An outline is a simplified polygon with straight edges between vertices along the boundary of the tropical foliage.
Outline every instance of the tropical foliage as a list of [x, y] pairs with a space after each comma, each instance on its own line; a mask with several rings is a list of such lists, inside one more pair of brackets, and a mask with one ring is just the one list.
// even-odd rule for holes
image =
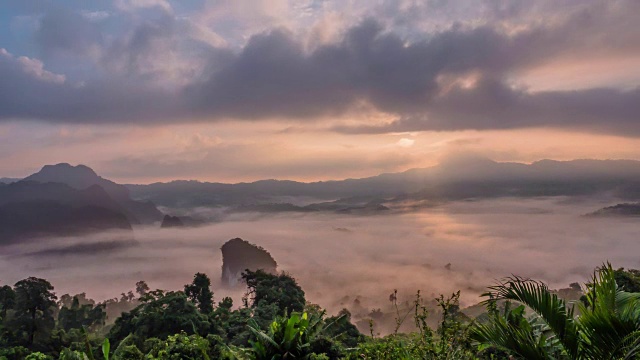
[[[640, 354], [640, 293], [625, 292], [616, 282], [616, 273], [608, 263], [595, 271], [591, 282], [585, 285], [585, 295], [582, 302], [570, 304], [550, 292], [546, 285], [540, 282], [513, 277], [504, 283], [490, 288], [488, 304], [495, 304], [497, 300], [515, 301], [523, 305], [512, 308], [508, 301], [503, 312], [497, 311], [493, 305], [490, 321], [485, 324], [479, 324], [473, 328], [472, 337], [480, 343], [502, 349], [515, 356], [526, 359], [637, 359]], [[527, 316], [525, 309], [531, 309], [531, 314]]]
[[[459, 304], [460, 292], [426, 300], [418, 292], [413, 302], [399, 307], [395, 290], [390, 297], [395, 313], [395, 326], [390, 335], [380, 337], [374, 330], [375, 319], [371, 318], [369, 335], [363, 335], [352, 322], [350, 312], [346, 310], [329, 317], [323, 309], [306, 301], [304, 292], [290, 275], [248, 271], [242, 275], [248, 289], [242, 305], [236, 308], [229, 297], [215, 303], [210, 278], [199, 272], [183, 291], [152, 290], [142, 281], [136, 284], [137, 297], [130, 292], [117, 299], [97, 304], [81, 294], [75, 296], [63, 295], [58, 302], [52, 285], [44, 279], [28, 278], [10, 286], [0, 286], [0, 360], [89, 360], [112, 359], [119, 360], [236, 359], [240, 360], [317, 359], [487, 359], [640, 359], [640, 292], [640, 272], [613, 268], [608, 264], [596, 269], [591, 280], [582, 287], [584, 294], [580, 300], [566, 301], [541, 282], [515, 277], [489, 288], [484, 303], [487, 312], [473, 319], [467, 317]], [[124, 310], [113, 323], [108, 321], [109, 304]], [[408, 323], [415, 331], [400, 332]]]

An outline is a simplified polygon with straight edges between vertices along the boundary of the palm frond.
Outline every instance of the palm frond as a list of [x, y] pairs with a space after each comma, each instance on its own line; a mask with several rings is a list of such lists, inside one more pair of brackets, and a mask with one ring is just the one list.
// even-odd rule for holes
[[536, 339], [531, 330], [514, 324], [510, 324], [504, 316], [497, 316], [488, 324], [477, 324], [471, 331], [470, 335], [472, 339], [477, 341], [482, 344], [489, 345], [508, 352], [515, 356], [525, 359], [538, 360], [548, 360], [553, 358], [545, 349], [544, 344], [544, 338]]
[[606, 263], [595, 271], [591, 281], [587, 286], [588, 291], [586, 295], [588, 305], [580, 305], [581, 315], [577, 323], [581, 334], [581, 339], [584, 344], [581, 348], [581, 354], [588, 358], [617, 358], [631, 356], [638, 353], [638, 344], [640, 333], [640, 293], [627, 293], [618, 288], [615, 279], [615, 273], [610, 263]]
[[547, 286], [543, 283], [514, 276], [506, 279], [506, 281], [501, 284], [489, 287], [489, 292], [484, 296], [491, 296], [491, 301], [498, 300], [510, 300], [519, 302], [530, 308], [543, 319], [562, 345], [567, 353], [575, 357], [578, 353], [578, 333], [574, 318], [574, 306], [568, 307], [566, 302], [550, 292]]

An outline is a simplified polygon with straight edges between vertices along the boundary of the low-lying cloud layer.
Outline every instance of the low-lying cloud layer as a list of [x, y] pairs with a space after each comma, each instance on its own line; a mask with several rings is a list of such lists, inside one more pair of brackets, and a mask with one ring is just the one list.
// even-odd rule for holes
[[[612, 87], [595, 84], [582, 89], [534, 91], [518, 80], [524, 72], [560, 64], [605, 61], [640, 58], [640, 34], [635, 23], [640, 4], [632, 0], [571, 2], [505, 2], [501, 7], [489, 2], [476, 5], [477, 9], [459, 4], [444, 5], [437, 2], [383, 2], [376, 6], [309, 3], [305, 6], [282, 5], [279, 16], [261, 8], [204, 5], [197, 9], [166, 1], [147, 2], [119, 1], [105, 9], [80, 10], [51, 3], [38, 7], [18, 6], [24, 18], [32, 19], [34, 45], [43, 61], [4, 49], [0, 53], [0, 120], [32, 119], [66, 123], [171, 123], [241, 119], [286, 119], [303, 123], [323, 117], [379, 112], [393, 119], [385, 123], [341, 124], [330, 128], [349, 133], [430, 130], [495, 129], [554, 127], [632, 135], [640, 133], [636, 116], [640, 111], [640, 91], [627, 83]], [[231, 14], [226, 27], [217, 15], [227, 12]], [[126, 31], [112, 32], [116, 24]], [[281, 20], [290, 12], [292, 21]]]
[[365, 309], [384, 308], [393, 289], [398, 289], [404, 300], [420, 289], [427, 299], [461, 289], [464, 306], [477, 302], [480, 293], [499, 278], [514, 274], [546, 281], [554, 288], [567, 287], [569, 283], [586, 281], [594, 268], [608, 260], [618, 267], [638, 268], [637, 220], [587, 218], [579, 216], [603, 205], [594, 201], [580, 202], [550, 199], [470, 201], [456, 203], [408, 214], [364, 217], [309, 214], [296, 216], [261, 216], [237, 215], [221, 223], [201, 228], [177, 230], [143, 228], [136, 230], [136, 244], [126, 240], [121, 246], [114, 246], [112, 235], [66, 239], [49, 239], [35, 243], [3, 248], [0, 266], [2, 284], [11, 283], [28, 276], [38, 276], [51, 280], [59, 294], [85, 292], [91, 297], [101, 300], [130, 290], [136, 281], [145, 279], [152, 288], [179, 289], [190, 280], [195, 272], [205, 272], [212, 278], [216, 298], [231, 294], [239, 301], [240, 290], [231, 293], [220, 288], [221, 260], [220, 246], [230, 238], [241, 237], [266, 248], [278, 262], [279, 268], [296, 277], [310, 300], [334, 312], [344, 307], [351, 307], [357, 297]]

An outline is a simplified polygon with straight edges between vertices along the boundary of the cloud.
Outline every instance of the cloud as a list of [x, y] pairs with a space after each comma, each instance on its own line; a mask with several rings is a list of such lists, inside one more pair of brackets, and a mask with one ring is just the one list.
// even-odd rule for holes
[[604, 88], [573, 91], [550, 91], [531, 93], [524, 90], [510, 87], [499, 81], [488, 79], [484, 79], [473, 87], [467, 88], [457, 86], [444, 95], [435, 99], [425, 113], [403, 116], [391, 123], [379, 126], [336, 126], [335, 130], [347, 133], [379, 133], [427, 130], [466, 130], [511, 129], [533, 127], [550, 127], [582, 130], [632, 136], [640, 136], [640, 127], [637, 121], [637, 115], [640, 111], [640, 88], [628, 91]]
[[[51, 10], [43, 15], [35, 38], [48, 52], [63, 51], [80, 56], [93, 48], [98, 76], [74, 82], [46, 82], [41, 74], [50, 74], [40, 62], [40, 74], [17, 66], [18, 59], [7, 52], [0, 63], [0, 74], [5, 75], [0, 103], [0, 119], [26, 119], [73, 123], [171, 123], [202, 121], [282, 119], [303, 123], [326, 117], [341, 117], [364, 108], [398, 118], [390, 124], [338, 125], [333, 130], [349, 133], [542, 127], [555, 127], [633, 135], [640, 133], [640, 125], [635, 119], [640, 101], [639, 89], [594, 88], [577, 91], [553, 91], [534, 92], [517, 83], [518, 73], [549, 63], [552, 59], [574, 59], [592, 56], [637, 56], [640, 52], [640, 33], [633, 24], [640, 5], [634, 1], [591, 1], [587, 5], [555, 6], [544, 0], [533, 5], [510, 3], [501, 7], [484, 2], [477, 12], [462, 2], [448, 12], [464, 19], [433, 28], [418, 27], [428, 10], [447, 12], [447, 6], [428, 1], [425, 6], [409, 1], [396, 6], [388, 2], [363, 14], [371, 16], [345, 28], [342, 34], [309, 46], [308, 33], [297, 27], [287, 29], [280, 27], [247, 36], [246, 44], [228, 44], [199, 20], [178, 14], [168, 1], [153, 0], [119, 1], [115, 10], [130, 13], [126, 29], [115, 36], [105, 36], [99, 26], [80, 12]], [[299, 9], [299, 16], [310, 13], [315, 22], [322, 6], [314, 4]], [[143, 16], [144, 9], [161, 9], [159, 13]]]
[[154, 88], [148, 85], [137, 82], [133, 79], [116, 78], [82, 83], [73, 83], [66, 81], [64, 75], [54, 73], [44, 70], [39, 60], [22, 57], [16, 57], [4, 49], [0, 51], [0, 76], [3, 80], [0, 84], [0, 118], [7, 120], [20, 119], [36, 119], [70, 123], [128, 122], [137, 118], [143, 120], [156, 117], [160, 120], [168, 120], [167, 113], [176, 115], [179, 108], [170, 93], [163, 89]]
[[[45, 70], [43, 63], [39, 60], [22, 56], [15, 59], [16, 63], [20, 65], [22, 71], [26, 74], [44, 82], [48, 82], [61, 84], [65, 82], [65, 76], [61, 74], [56, 74]], [[0, 56], [2, 56], [6, 59], [13, 60], [12, 55], [8, 53], [5, 49], [0, 48]]]
[[134, 11], [141, 8], [159, 8], [167, 12], [172, 12], [172, 8], [170, 3], [165, 0], [116, 0], [115, 5], [118, 9], [126, 11]]
[[79, 56], [85, 56], [93, 49], [101, 45], [104, 41], [103, 36], [97, 23], [101, 18], [104, 19], [109, 14], [104, 12], [77, 12], [61, 7], [54, 7], [39, 18], [38, 27], [35, 32], [34, 36], [36, 44], [42, 49], [43, 54], [47, 57], [62, 53], [70, 53]]
[[414, 139], [405, 138], [401, 138], [396, 144], [400, 147], [406, 148], [410, 147], [414, 145], [415, 141]]

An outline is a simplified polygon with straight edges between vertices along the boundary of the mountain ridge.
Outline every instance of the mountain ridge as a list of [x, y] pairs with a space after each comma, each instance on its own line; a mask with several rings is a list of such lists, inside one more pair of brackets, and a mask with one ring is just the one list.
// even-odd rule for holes
[[370, 177], [352, 179], [310, 182], [306, 183], [287, 180], [261, 180], [254, 182], [237, 184], [178, 180], [170, 182], [145, 185], [126, 185], [134, 198], [149, 200], [167, 207], [212, 206], [228, 206], [285, 203], [287, 197], [309, 197], [309, 203], [359, 197], [366, 198], [370, 201], [393, 198], [418, 199], [442, 199], [446, 200], [479, 197], [512, 196], [570, 196], [608, 193], [616, 197], [633, 199], [640, 197], [640, 160], [600, 160], [582, 159], [565, 161], [551, 160], [541, 160], [530, 164], [507, 162], [498, 162], [484, 158], [475, 159], [456, 158], [433, 167], [411, 169], [397, 173], [385, 173]]
[[[404, 174], [412, 174], [444, 168], [450, 167], [453, 165], [475, 165], [467, 159], [459, 160], [455, 159], [445, 161], [437, 165], [426, 167], [418, 167], [396, 172], [385, 172], [375, 175], [360, 177], [352, 177], [340, 179], [321, 180], [308, 182], [288, 179], [278, 179], [270, 178], [251, 181], [231, 182], [207, 181], [192, 179], [177, 179], [173, 180], [147, 183], [124, 183], [123, 185], [127, 187], [133, 187], [159, 185], [174, 184], [205, 184], [226, 186], [231, 185], [248, 185], [262, 183], [274, 183], [272, 182], [303, 184], [321, 184], [362, 180]], [[583, 164], [587, 165], [611, 163], [628, 166], [633, 165], [638, 167], [638, 173], [640, 173], [640, 160], [626, 159], [593, 159], [583, 158], [568, 160], [542, 159], [529, 163], [510, 161], [502, 162], [492, 160], [488, 158], [475, 158], [487, 164], [498, 165], [509, 165], [527, 167], [538, 167], [542, 165], [553, 164]]]
[[[471, 198], [557, 196], [585, 196], [599, 194], [626, 201], [640, 199], [640, 160], [604, 160], [592, 159], [558, 160], [544, 159], [530, 163], [498, 162], [487, 158], [458, 156], [450, 158], [436, 166], [410, 169], [395, 173], [384, 173], [369, 177], [310, 182], [272, 179], [235, 183], [206, 182], [195, 180], [176, 180], [169, 182], [158, 182], [147, 185], [121, 185], [101, 177], [90, 168], [83, 165], [73, 166], [66, 163], [44, 166], [42, 170], [18, 182], [60, 180], [77, 188], [98, 183], [117, 202], [133, 224], [138, 223], [139, 214], [150, 214], [141, 223], [153, 223], [161, 220], [163, 215], [154, 204], [158, 204], [169, 210], [203, 207], [225, 207], [231, 212], [291, 212], [328, 211], [368, 213], [376, 213], [380, 210], [387, 210], [389, 205], [415, 203], [427, 201], [431, 204], [438, 202]], [[181, 216], [191, 215], [186, 211], [176, 211]], [[5, 188], [10, 185], [0, 185], [0, 189]]]
[[55, 183], [65, 184], [75, 189], [80, 190], [89, 188], [95, 185], [100, 187], [116, 202], [122, 207], [121, 211], [124, 213], [132, 224], [150, 224], [161, 220], [163, 215], [151, 201], [142, 202], [131, 199], [129, 189], [125, 186], [99, 176], [94, 170], [87, 166], [81, 164], [74, 166], [67, 163], [60, 163], [53, 165], [44, 165], [41, 170], [19, 181], [20, 182]]

